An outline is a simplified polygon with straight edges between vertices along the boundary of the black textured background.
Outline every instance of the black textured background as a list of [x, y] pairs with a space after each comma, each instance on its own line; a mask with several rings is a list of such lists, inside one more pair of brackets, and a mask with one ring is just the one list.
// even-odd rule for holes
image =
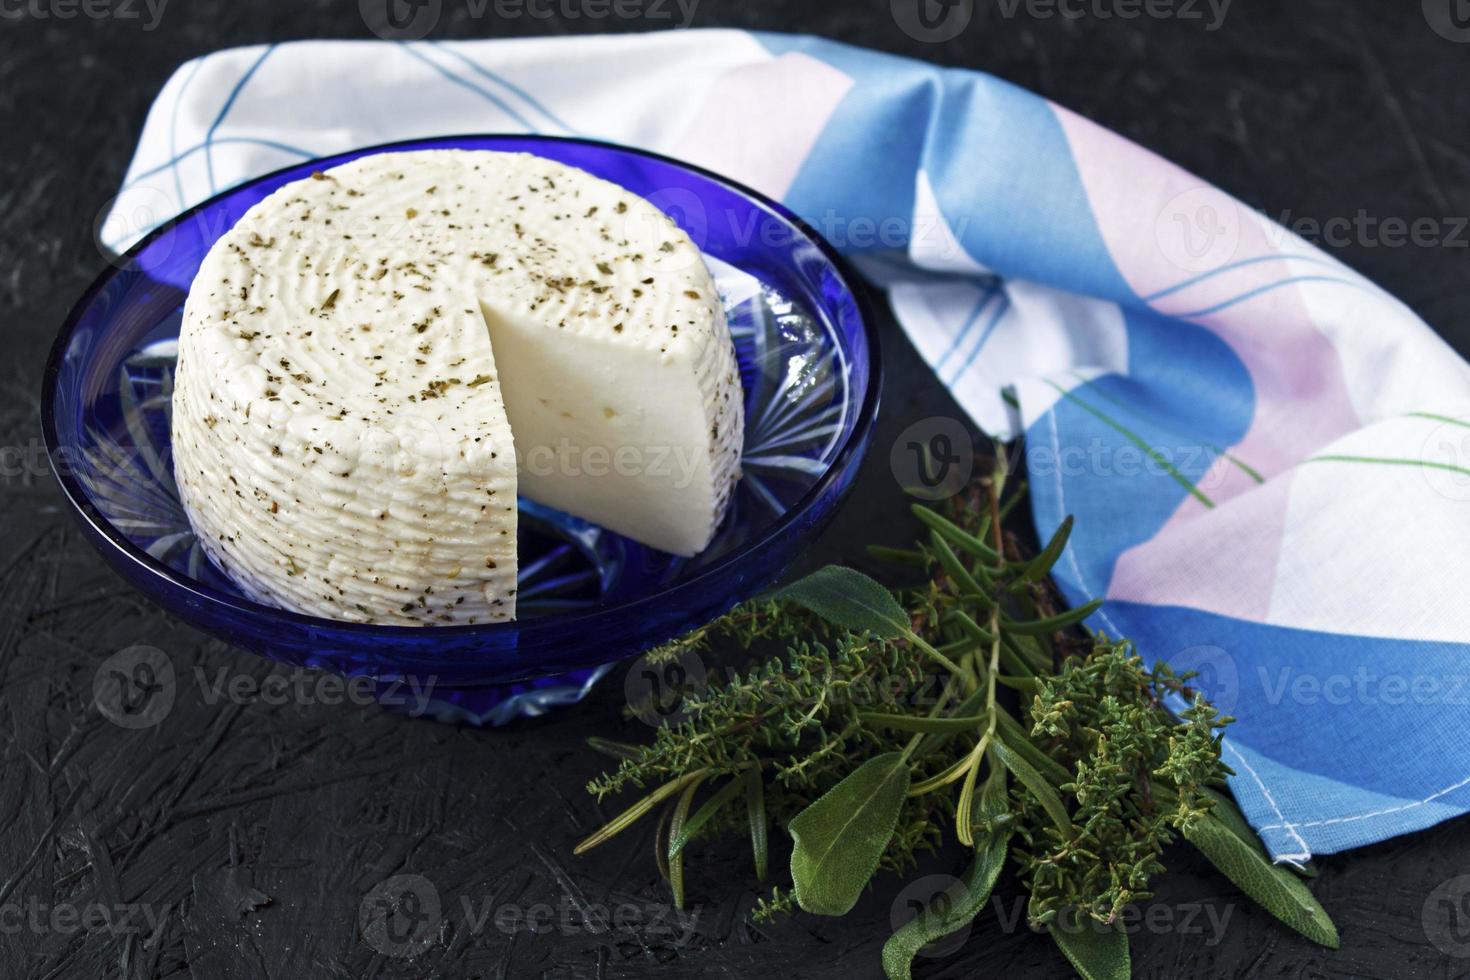
[[[648, 729], [624, 719], [621, 673], [579, 708], [500, 731], [461, 730], [311, 696], [280, 705], [212, 700], [196, 678], [263, 677], [275, 668], [176, 624], [125, 589], [74, 530], [41, 460], [36, 404], [42, 359], [67, 308], [102, 266], [91, 226], [121, 178], [149, 101], [179, 62], [218, 47], [293, 37], [368, 37], [354, 0], [168, 2], [156, 31], [123, 17], [38, 17], [68, 0], [2, 0], [0, 35], [0, 441], [5, 453], [0, 489], [0, 978], [192, 977], [201, 980], [391, 977], [862, 978], [878, 976], [877, 956], [902, 882], [885, 877], [848, 919], [750, 927], [741, 916], [754, 898], [747, 858], [738, 846], [698, 849], [689, 862], [694, 921], [673, 921], [648, 848], [649, 829], [579, 860], [569, 848], [607, 815], [582, 789], [600, 765], [581, 745], [589, 733], [638, 740]], [[1432, 31], [1419, 3], [1236, 0], [1219, 31], [1191, 19], [1003, 16], [1000, 0], [977, 0], [970, 28], [946, 44], [921, 44], [898, 31], [886, 0], [823, 5], [795, 0], [700, 0], [694, 24], [811, 32], [941, 63], [987, 70], [1031, 88], [1184, 164], [1273, 216], [1451, 219], [1470, 213], [1470, 49]], [[1343, 856], [1324, 858], [1314, 890], [1340, 924], [1343, 950], [1319, 951], [1251, 908], [1226, 881], [1180, 851], [1151, 921], [1132, 941], [1139, 977], [1452, 977], [1470, 975], [1470, 962], [1431, 947], [1422, 920], [1433, 888], [1470, 868], [1465, 820]], [[902, 541], [910, 531], [886, 458], [895, 433], [918, 417], [957, 413], [883, 313], [890, 367], [882, 423], [859, 490], [811, 560], [856, 559], [861, 541]], [[1403, 298], [1463, 352], [1470, 348], [1470, 293], [1464, 238], [1429, 248], [1359, 241], [1335, 251]], [[182, 679], [172, 712], [148, 730], [123, 731], [100, 716], [92, 703], [93, 676], [105, 656], [140, 641], [166, 650]], [[429, 880], [445, 906], [442, 940], [413, 961], [378, 955], [358, 934], [359, 903], [375, 884], [402, 872]], [[924, 963], [927, 978], [1069, 975], [1050, 943], [1004, 925], [991, 910], [956, 954]], [[657, 22], [468, 18], [462, 2], [447, 0], [436, 38], [651, 28]], [[77, 928], [64, 909], [125, 905], [158, 928]], [[549, 930], [510, 929], [513, 913], [549, 905]], [[610, 933], [590, 928], [576, 908], [622, 908]], [[1007, 911], [1018, 894], [1007, 879], [999, 890]], [[953, 854], [914, 876], [959, 866]]]

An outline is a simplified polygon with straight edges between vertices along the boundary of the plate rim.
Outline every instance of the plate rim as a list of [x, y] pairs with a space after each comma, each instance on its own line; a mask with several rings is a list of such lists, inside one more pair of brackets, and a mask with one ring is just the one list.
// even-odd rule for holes
[[[252, 618], [264, 617], [304, 628], [342, 631], [381, 638], [494, 636], [551, 630], [638, 610], [643, 606], [672, 598], [726, 572], [751, 552], [762, 549], [791, 529], [821, 495], [825, 494], [875, 430], [883, 378], [880, 338], [866, 288], [850, 263], [816, 229], [784, 205], [742, 183], [695, 164], [649, 150], [597, 139], [521, 133], [469, 133], [411, 138], [355, 148], [285, 166], [234, 184], [168, 219], [131, 246], [95, 278], [68, 311], [47, 356], [41, 387], [42, 434], [49, 465], [73, 511], [84, 523], [96, 543], [106, 543], [114, 553], [197, 600]], [[682, 169], [739, 193], [768, 208], [807, 236], [829, 261], [853, 300], [868, 348], [869, 383], [857, 413], [856, 425], [823, 474], [761, 537], [669, 588], [612, 605], [597, 606], [583, 611], [492, 623], [418, 626], [351, 622], [296, 612], [227, 593], [175, 571], [121, 535], [97, 510], [75, 477], [57, 462], [60, 451], [54, 408], [61, 367], [81, 317], [98, 295], [141, 251], [182, 222], [246, 187], [313, 165], [333, 166], [335, 160], [405, 147], [472, 139], [512, 140], [583, 145], [644, 157]]]

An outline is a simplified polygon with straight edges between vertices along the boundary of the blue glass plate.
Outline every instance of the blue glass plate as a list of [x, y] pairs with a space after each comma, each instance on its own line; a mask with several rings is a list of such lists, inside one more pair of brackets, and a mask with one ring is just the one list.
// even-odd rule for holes
[[[845, 266], [830, 245], [778, 204], [714, 174], [654, 154], [588, 141], [526, 136], [456, 136], [367, 148], [283, 169], [225, 192], [155, 230], [94, 283], [67, 318], [46, 366], [42, 407], [45, 438], [53, 467], [90, 540], [128, 581], [179, 618], [247, 649], [288, 663], [375, 678], [385, 690], [409, 680], [433, 693], [429, 713], [444, 720], [492, 724], [576, 700], [612, 664], [702, 624], [769, 585], [824, 526], [851, 485], [871, 434], [880, 390], [878, 341]], [[176, 340], [187, 289], [210, 246], [253, 205], [284, 184], [367, 154], [434, 147], [530, 152], [581, 168], [650, 199], [679, 223], [710, 258], [734, 337], [747, 402], [743, 476], [728, 517], [708, 550], [691, 560], [659, 552], [564, 514], [521, 499], [519, 619], [514, 623], [424, 628], [351, 624], [288, 612], [250, 601], [202, 555], [180, 504], [170, 456], [170, 409]]]

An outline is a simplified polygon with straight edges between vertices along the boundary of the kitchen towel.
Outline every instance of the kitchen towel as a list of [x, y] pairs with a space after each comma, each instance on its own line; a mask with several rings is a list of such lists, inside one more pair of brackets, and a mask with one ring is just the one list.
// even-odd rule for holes
[[1135, 640], [1143, 655], [1200, 672], [1200, 684], [1236, 721], [1224, 745], [1237, 799], [1277, 860], [1297, 862], [1424, 827], [1470, 808], [1470, 601], [1470, 368], [1404, 305], [1339, 262], [1203, 181], [1082, 118], [1001, 80], [811, 38], [732, 31], [673, 31], [654, 34], [460, 42], [304, 42], [220, 51], [180, 67], [152, 106], [124, 187], [101, 230], [107, 244], [124, 248], [156, 223], [238, 182], [298, 161], [392, 140], [470, 132], [525, 132], [594, 138], [653, 150], [715, 170], [777, 198], [807, 219], [885, 290], [910, 340], [978, 426], [998, 438], [1022, 437], [1038, 532], [1045, 539], [1068, 513], [1078, 528], [1055, 573], [1069, 602], [1106, 598], [1091, 627]]

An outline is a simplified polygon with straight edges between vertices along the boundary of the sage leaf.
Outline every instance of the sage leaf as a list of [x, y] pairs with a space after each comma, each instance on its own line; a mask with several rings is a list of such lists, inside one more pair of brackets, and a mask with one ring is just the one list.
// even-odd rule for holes
[[1002, 729], [1001, 740], [996, 744], [997, 754], [1004, 766], [1012, 772], [1038, 802], [1066, 837], [1071, 838], [1074, 832], [1067, 810], [1056, 790], [1041, 773], [1012, 749], [1006, 740], [1007, 734]]
[[829, 565], [777, 591], [775, 597], [795, 602], [833, 624], [857, 632], [868, 631], [885, 638], [897, 638], [908, 634], [912, 628], [908, 615], [889, 590], [865, 574], [844, 566]]
[[1299, 865], [1287, 865], [1293, 872], [1302, 877], [1309, 878], [1316, 878], [1318, 875], [1318, 870], [1314, 864], [1309, 860]]
[[1212, 814], [1225, 826], [1265, 856], [1265, 850], [1254, 830], [1250, 827], [1244, 816], [1232, 799], [1213, 789], [1201, 786], [1196, 791], [1213, 803]]
[[1336, 929], [1327, 913], [1297, 876], [1285, 868], [1271, 863], [1259, 846], [1253, 847], [1245, 841], [1226, 823], [1211, 813], [1193, 824], [1183, 835], [1245, 893], [1282, 922], [1313, 941], [1330, 948], [1338, 948], [1340, 941]]
[[[1197, 789], [1199, 793], [1212, 801], [1214, 805], [1212, 812], [1227, 827], [1264, 857], [1270, 860], [1257, 834], [1247, 821], [1233, 799], [1211, 788], [1202, 786]], [[1316, 867], [1309, 861], [1301, 865], [1281, 865], [1288, 868], [1294, 873], [1303, 877], [1314, 878], [1318, 873]]]
[[850, 911], [871, 878], [894, 831], [911, 778], [909, 762], [902, 752], [891, 752], [871, 758], [800, 813], [788, 825], [794, 846], [790, 865], [796, 899], [802, 909], [815, 914], [839, 916]]
[[1120, 928], [1104, 926], [1074, 909], [1067, 909], [1048, 928], [1056, 944], [1084, 980], [1129, 980], [1131, 973], [1131, 961], [1127, 935]]
[[968, 925], [983, 909], [1005, 863], [1010, 835], [1009, 831], [990, 835], [976, 849], [976, 856], [956, 885], [939, 894], [916, 916], [893, 934], [881, 950], [883, 967], [889, 980], [911, 980], [912, 963], [923, 947]]

